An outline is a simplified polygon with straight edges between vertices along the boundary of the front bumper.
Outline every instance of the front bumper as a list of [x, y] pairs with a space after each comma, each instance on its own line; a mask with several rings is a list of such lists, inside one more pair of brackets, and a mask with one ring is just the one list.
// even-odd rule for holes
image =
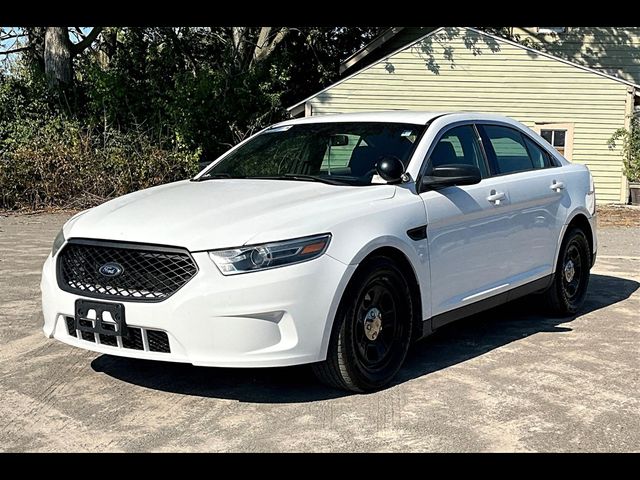
[[45, 335], [71, 345], [102, 353], [137, 358], [190, 363], [194, 365], [226, 367], [270, 367], [310, 363], [324, 360], [332, 324], [341, 294], [356, 266], [345, 264], [325, 254], [318, 258], [307, 262], [275, 269], [232, 276], [223, 276], [204, 252], [192, 254], [200, 269], [193, 279], [171, 297], [159, 303], [129, 302], [116, 298], [110, 301], [124, 304], [127, 325], [144, 329], [159, 330], [167, 332], [171, 353], [163, 353], [104, 345], [72, 337], [67, 331], [64, 316], [73, 316], [76, 298], [87, 298], [61, 290], [56, 283], [55, 261], [49, 256], [44, 264], [41, 285]]

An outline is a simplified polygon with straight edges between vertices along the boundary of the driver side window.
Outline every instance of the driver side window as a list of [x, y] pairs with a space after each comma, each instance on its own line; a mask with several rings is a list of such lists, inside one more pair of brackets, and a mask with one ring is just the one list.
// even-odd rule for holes
[[473, 126], [469, 125], [463, 125], [449, 130], [443, 135], [434, 148], [430, 156], [428, 170], [444, 165], [457, 164], [462, 164], [475, 166], [480, 170], [482, 178], [486, 178], [488, 175], [487, 169], [478, 139]]

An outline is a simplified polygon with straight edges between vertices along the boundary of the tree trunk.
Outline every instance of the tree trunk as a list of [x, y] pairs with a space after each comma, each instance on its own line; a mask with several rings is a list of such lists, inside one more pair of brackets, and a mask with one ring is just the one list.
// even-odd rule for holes
[[45, 27], [25, 27], [25, 32], [27, 33], [29, 49], [25, 53], [25, 57], [27, 64], [34, 68], [39, 73], [44, 73], [44, 39]]
[[72, 58], [71, 43], [69, 39], [68, 31], [67, 27], [46, 27], [44, 47], [44, 61], [45, 73], [49, 80], [50, 84], [55, 85], [60, 84], [67, 85], [71, 83], [73, 74], [72, 65]]
[[116, 53], [117, 43], [117, 27], [111, 27], [103, 29], [97, 53], [100, 64], [103, 68], [107, 67]]
[[253, 56], [252, 63], [257, 63], [264, 60], [269, 57], [280, 42], [282, 42], [289, 32], [289, 29], [285, 27], [280, 28], [273, 38], [269, 40], [271, 33], [272, 27], [261, 27], [257, 43], [255, 47]]

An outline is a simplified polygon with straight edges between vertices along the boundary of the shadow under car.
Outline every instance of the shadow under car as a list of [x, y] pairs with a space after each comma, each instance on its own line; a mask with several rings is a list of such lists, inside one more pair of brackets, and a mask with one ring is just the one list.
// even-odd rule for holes
[[[545, 316], [535, 295], [522, 298], [518, 300], [447, 325], [412, 347], [403, 366], [392, 383], [393, 386], [457, 364], [484, 354], [492, 350], [537, 333], [546, 332], [563, 333], [571, 331], [570, 324], [577, 317], [609, 306], [629, 298], [640, 286], [638, 282], [618, 277], [592, 274], [586, 301], [579, 315], [567, 318], [554, 318]], [[101, 355], [90, 363], [94, 370], [126, 382], [152, 389], [194, 396], [227, 399], [256, 403], [299, 403], [343, 397], [352, 393], [326, 387], [319, 383], [312, 374], [308, 365], [291, 367], [242, 369], [199, 367], [186, 364], [133, 359], [108, 355]]]

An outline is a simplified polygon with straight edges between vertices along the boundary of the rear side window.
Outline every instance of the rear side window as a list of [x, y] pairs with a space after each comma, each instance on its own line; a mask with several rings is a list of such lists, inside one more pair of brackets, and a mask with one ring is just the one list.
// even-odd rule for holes
[[488, 156], [493, 160], [494, 168], [497, 174], [506, 174], [530, 170], [534, 169], [534, 164], [525, 144], [525, 141], [521, 133], [513, 129], [506, 127], [491, 125], [478, 125], [483, 137], [483, 141]]
[[483, 178], [488, 176], [487, 170], [475, 130], [472, 125], [464, 125], [450, 129], [443, 135], [434, 148], [430, 156], [430, 168], [451, 164], [463, 164], [475, 166], [479, 168]]
[[546, 152], [531, 140], [523, 135], [524, 140], [528, 151], [532, 160], [533, 165], [535, 169], [547, 168], [551, 166], [551, 162], [548, 153]]

